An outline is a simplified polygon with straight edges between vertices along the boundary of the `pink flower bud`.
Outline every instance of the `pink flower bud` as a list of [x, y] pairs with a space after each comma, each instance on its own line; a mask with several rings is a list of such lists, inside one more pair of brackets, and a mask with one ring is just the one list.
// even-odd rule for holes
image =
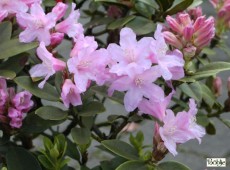
[[176, 31], [177, 33], [182, 34], [183, 32], [181, 25], [172, 17], [171, 16], [167, 16], [166, 18], [167, 22], [172, 30]]
[[58, 46], [62, 41], [64, 37], [64, 33], [60, 33], [56, 32], [57, 33], [52, 33], [51, 36], [51, 46], [54, 47]]
[[193, 27], [191, 24], [190, 26], [186, 26], [184, 29], [183, 34], [186, 41], [190, 41], [192, 38], [194, 31]]
[[197, 48], [193, 46], [189, 47], [187, 47], [183, 49], [183, 53], [185, 57], [190, 58], [194, 57], [196, 53], [196, 50]]
[[29, 111], [33, 105], [33, 101], [31, 100], [32, 94], [27, 91], [22, 91], [24, 92], [17, 93], [12, 100], [12, 102], [14, 106], [16, 109], [25, 113]]
[[190, 9], [188, 12], [193, 20], [195, 20], [199, 17], [202, 16], [202, 8], [200, 7], [195, 7], [197, 8]]
[[118, 6], [114, 5], [110, 5], [108, 8], [107, 13], [109, 17], [114, 18], [120, 18], [122, 15], [122, 11]]
[[22, 112], [18, 110], [11, 107], [8, 109], [8, 117], [11, 118], [10, 125], [12, 128], [20, 128], [22, 125], [22, 118], [23, 120]]
[[163, 32], [164, 37], [166, 42], [171, 45], [178, 49], [182, 49], [183, 45], [182, 44], [177, 38], [174, 34], [168, 31], [164, 31], [166, 32]]
[[219, 2], [219, 0], [209, 0], [211, 4], [212, 4], [214, 8], [216, 8]]
[[215, 79], [214, 77], [213, 83], [213, 87], [214, 93], [216, 97], [220, 96], [222, 91], [222, 79], [220, 77], [216, 77]]
[[55, 13], [53, 14], [57, 16], [57, 20], [56, 18], [57, 21], [61, 19], [65, 14], [68, 7], [67, 5], [61, 2], [58, 2], [54, 8], [52, 9], [52, 13]]
[[183, 26], [187, 26], [192, 24], [192, 22], [190, 18], [189, 14], [185, 13], [181, 13], [177, 16], [178, 18], [178, 19]]

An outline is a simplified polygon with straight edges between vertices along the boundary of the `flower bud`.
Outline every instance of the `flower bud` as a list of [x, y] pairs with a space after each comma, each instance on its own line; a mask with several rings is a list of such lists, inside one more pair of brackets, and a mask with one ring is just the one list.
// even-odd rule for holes
[[54, 47], [58, 46], [62, 41], [64, 37], [64, 33], [63, 33], [55, 32], [57, 33], [52, 33], [51, 36], [51, 46]]
[[56, 21], [57, 19], [57, 21], [61, 19], [65, 14], [68, 7], [67, 5], [61, 2], [58, 2], [54, 8], [52, 9], [52, 13], [54, 13], [57, 17]]
[[167, 23], [168, 23], [170, 28], [174, 31], [180, 34], [184, 33], [183, 32], [183, 30], [181, 26], [173, 17], [169, 16], [166, 17]]
[[220, 77], [216, 77], [215, 79], [214, 77], [213, 83], [213, 87], [214, 93], [216, 97], [220, 96], [222, 91], [222, 79]]
[[188, 47], [187, 47], [183, 49], [183, 53], [186, 58], [191, 58], [195, 56], [196, 52], [196, 47], [192, 46]]
[[166, 32], [163, 32], [164, 37], [166, 42], [171, 45], [178, 49], [182, 49], [183, 45], [182, 44], [177, 38], [174, 34], [168, 31], [164, 31]]

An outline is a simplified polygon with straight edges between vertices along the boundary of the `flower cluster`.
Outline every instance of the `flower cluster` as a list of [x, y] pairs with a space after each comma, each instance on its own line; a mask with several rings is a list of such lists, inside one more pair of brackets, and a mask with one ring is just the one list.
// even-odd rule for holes
[[1, 78], [0, 81], [0, 119], [1, 123], [9, 124], [11, 127], [12, 128], [19, 128], [22, 126], [22, 122], [24, 115], [24, 113], [26, 113], [31, 109], [33, 105], [33, 101], [31, 100], [32, 94], [27, 91], [23, 91], [16, 94], [15, 93], [14, 88], [10, 87], [11, 88], [7, 88], [6, 80]]
[[211, 40], [214, 36], [215, 35], [214, 18], [210, 16], [207, 20], [205, 16], [202, 16], [202, 12], [199, 7], [198, 9], [194, 9], [188, 13], [185, 12], [177, 14], [176, 19], [171, 16], [167, 16], [166, 20], [169, 26], [164, 32], [164, 36], [166, 40], [166, 42], [174, 47], [174, 48], [179, 49], [183, 52], [184, 56], [184, 57], [189, 58], [193, 57], [197, 54], [199, 54], [202, 49], [209, 44]]
[[218, 12], [217, 27], [218, 32], [216, 33], [220, 34], [225, 31], [225, 30], [230, 28], [230, 0], [210, 0], [210, 1], [214, 7], [217, 11]]

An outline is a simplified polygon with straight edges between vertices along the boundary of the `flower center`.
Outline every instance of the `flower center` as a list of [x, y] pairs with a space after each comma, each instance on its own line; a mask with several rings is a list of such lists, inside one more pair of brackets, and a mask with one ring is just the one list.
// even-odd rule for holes
[[127, 49], [124, 50], [125, 56], [129, 63], [130, 62], [131, 64], [131, 62], [135, 62], [136, 58], [136, 57], [133, 50]]
[[36, 29], [43, 28], [44, 28], [45, 24], [44, 23], [41, 19], [36, 19], [34, 22], [34, 24], [36, 28]]
[[174, 134], [176, 130], [176, 126], [171, 126], [171, 127], [166, 129], [166, 133], [171, 136], [172, 135]]
[[79, 65], [78, 64], [78, 68], [83, 68], [81, 69], [85, 68], [88, 68], [89, 67], [91, 62], [89, 61], [81, 61]]
[[144, 80], [140, 78], [136, 78], [135, 81], [136, 86], [140, 87], [143, 83], [144, 81]]

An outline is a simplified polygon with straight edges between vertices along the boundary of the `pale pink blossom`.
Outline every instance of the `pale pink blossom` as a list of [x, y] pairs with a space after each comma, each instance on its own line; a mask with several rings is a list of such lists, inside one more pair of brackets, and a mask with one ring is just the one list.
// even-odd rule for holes
[[117, 74], [119, 76], [124, 75], [131, 74], [131, 70], [135, 69], [140, 70], [137, 72], [142, 72], [150, 68], [152, 64], [150, 58], [149, 60], [150, 50], [150, 44], [153, 39], [154, 38], [147, 37], [140, 39], [142, 40], [137, 41], [136, 39], [136, 35], [131, 28], [123, 28], [120, 33], [120, 43], [119, 41], [120, 46], [116, 44], [109, 44], [108, 48], [107, 48], [109, 55], [116, 63], [113, 65], [111, 65], [110, 72], [113, 73]]
[[15, 108], [20, 111], [24, 113], [28, 112], [32, 107], [34, 103], [33, 102], [31, 99], [32, 95], [31, 93], [27, 91], [22, 91], [24, 92], [20, 92], [16, 94], [12, 100], [12, 102]]
[[50, 34], [50, 29], [54, 27], [56, 23], [56, 20], [57, 16], [52, 13], [45, 14], [40, 4], [36, 3], [32, 5], [30, 9], [30, 14], [26, 13], [18, 13], [17, 16], [17, 21], [20, 26], [26, 30], [22, 31], [19, 35], [19, 38], [20, 42], [28, 43], [34, 41], [34, 40], [38, 40], [40, 42], [44, 42], [46, 46], [50, 44], [51, 35]]
[[45, 79], [40, 83], [38, 84], [39, 88], [43, 88], [45, 83], [49, 78], [51, 76], [57, 72], [57, 71], [61, 71], [65, 69], [66, 65], [65, 62], [62, 61], [53, 57], [53, 56], [46, 48], [44, 42], [41, 42], [39, 47], [37, 49], [37, 54], [39, 58], [42, 62], [41, 64], [38, 64], [32, 67], [30, 71], [29, 71], [32, 78], [39, 77], [45, 77]]
[[92, 47], [88, 46], [86, 48], [82, 48], [78, 53], [77, 55], [71, 58], [67, 61], [68, 68], [70, 72], [74, 74], [74, 81], [79, 91], [82, 92], [86, 91], [87, 86], [90, 80], [96, 81], [98, 85], [102, 85], [107, 79], [106, 68], [108, 59], [108, 55], [106, 50], [105, 49], [101, 49], [93, 51], [92, 52]]
[[23, 118], [22, 112], [14, 108], [10, 107], [8, 110], [8, 117], [11, 118], [10, 122], [10, 126], [13, 128], [20, 128], [22, 126], [22, 122]]
[[82, 24], [79, 23], [78, 20], [80, 16], [80, 14], [79, 10], [75, 10], [76, 4], [72, 3], [72, 9], [70, 15], [63, 21], [57, 24], [55, 28], [57, 32], [65, 33], [66, 34], [70, 37], [72, 38], [77, 37], [80, 35], [82, 35], [84, 30]]
[[70, 79], [66, 79], [62, 87], [62, 91], [61, 96], [63, 102], [66, 107], [69, 108], [69, 105], [72, 104], [73, 106], [77, 106], [82, 104], [80, 93], [77, 88]]
[[42, 2], [42, 0], [21, 0], [19, 1], [23, 2], [30, 7], [32, 4], [37, 3], [41, 4]]
[[157, 80], [156, 79], [160, 77], [160, 74], [158, 70], [158, 67], [154, 66], [147, 70], [142, 73], [138, 73], [135, 69], [131, 71], [129, 76], [122, 76], [120, 77], [111, 84], [109, 88], [109, 93], [110, 97], [113, 94], [114, 90], [121, 91], [127, 91], [125, 94], [124, 100], [124, 104], [125, 108], [128, 112], [130, 112], [137, 108], [140, 103], [143, 99], [143, 97], [145, 97], [151, 99], [155, 101], [162, 101], [164, 98], [164, 93], [162, 89], [158, 86], [152, 83]]
[[61, 2], [59, 2], [53, 7], [52, 12], [53, 14], [57, 16], [56, 21], [60, 20], [65, 14], [68, 7], [69, 6]]
[[29, 11], [28, 10], [28, 6], [23, 2], [19, 0], [1, 0], [0, 3], [0, 22], [9, 15], [14, 15], [18, 13], [25, 12]]
[[158, 64], [159, 70], [161, 73], [162, 77], [166, 80], [177, 80], [183, 77], [184, 77], [184, 68], [183, 70], [184, 65], [184, 61], [182, 53], [179, 50], [169, 51], [169, 49], [164, 39], [163, 33], [161, 32], [162, 30], [162, 26], [159, 24], [158, 23], [157, 29], [154, 35], [155, 39], [156, 40], [152, 41], [151, 46], [150, 46], [152, 54], [151, 57], [152, 62]]

